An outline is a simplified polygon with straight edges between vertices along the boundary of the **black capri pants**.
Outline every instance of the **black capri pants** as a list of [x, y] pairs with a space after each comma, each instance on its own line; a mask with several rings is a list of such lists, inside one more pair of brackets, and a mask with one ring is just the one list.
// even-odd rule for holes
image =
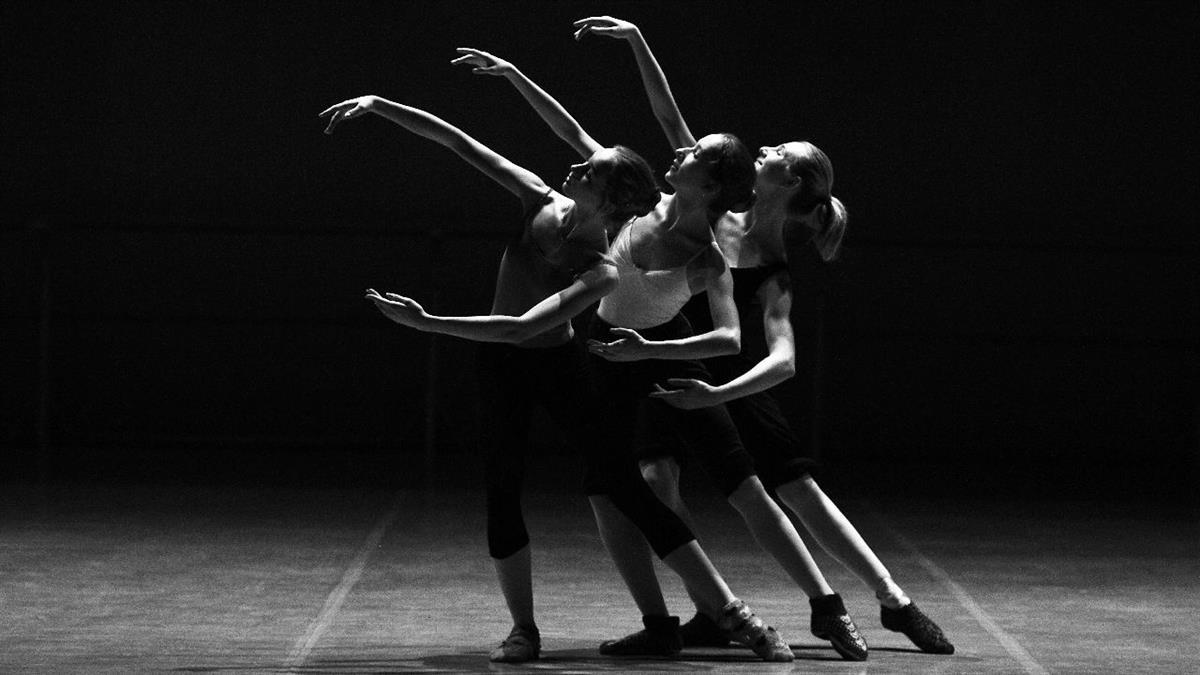
[[[602, 396], [612, 401], [617, 408], [617, 419], [630, 421], [631, 438], [627, 441], [634, 457], [640, 460], [677, 455], [683, 443], [689, 446], [710, 477], [727, 498], [749, 477], [755, 475], [754, 465], [726, 408], [722, 405], [692, 410], [682, 410], [648, 396], [656, 384], [664, 384], [668, 378], [690, 378], [710, 382], [711, 377], [701, 361], [655, 359], [627, 362], [612, 362], [592, 355]], [[692, 334], [689, 322], [680, 313], [665, 324], [636, 331], [647, 340], [665, 340], [683, 338]], [[596, 315], [590, 326], [589, 334], [594, 339], [612, 342], [611, 325]]]
[[530, 543], [520, 504], [525, 469], [532, 409], [536, 405], [543, 406], [575, 447], [582, 451], [585, 466], [584, 481], [588, 495], [607, 495], [621, 512], [639, 528], [660, 559], [695, 538], [684, 522], [657, 498], [643, 480], [619, 435], [612, 432], [611, 407], [597, 395], [584, 347], [574, 341], [548, 348], [520, 348], [505, 344], [483, 343], [478, 350], [484, 433], [488, 439], [485, 463], [487, 500], [487, 536], [490, 556], [505, 559]]

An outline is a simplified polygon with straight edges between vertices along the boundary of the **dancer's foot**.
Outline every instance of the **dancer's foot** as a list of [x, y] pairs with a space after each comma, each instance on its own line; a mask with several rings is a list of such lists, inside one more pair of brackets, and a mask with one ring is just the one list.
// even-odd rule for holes
[[833, 647], [844, 660], [861, 661], [868, 659], [868, 647], [848, 613], [840, 596], [837, 593], [808, 600], [812, 609], [811, 624], [811, 632], [817, 638], [830, 641]]
[[679, 653], [683, 646], [680, 636], [680, 626], [678, 616], [643, 616], [644, 629], [619, 639], [606, 641], [600, 645], [599, 651], [602, 655], [621, 656], [671, 656]]
[[491, 651], [489, 658], [491, 662], [516, 663], [537, 660], [540, 655], [540, 633], [536, 627], [530, 628], [514, 626], [507, 638], [497, 647]]
[[734, 600], [724, 607], [720, 618], [717, 623], [718, 627], [729, 635], [731, 639], [750, 647], [759, 657], [766, 661], [777, 662], [789, 662], [794, 660], [795, 656], [788, 644], [781, 638], [773, 627], [768, 626], [759, 618], [740, 600]]
[[924, 652], [935, 654], [953, 654], [955, 649], [938, 626], [917, 608], [916, 603], [910, 603], [899, 609], [891, 609], [881, 606], [881, 621], [883, 626], [889, 630], [902, 633]]
[[693, 618], [680, 626], [680, 635], [684, 647], [727, 647], [731, 641], [728, 635], [720, 629], [716, 622], [701, 612], [697, 612]]

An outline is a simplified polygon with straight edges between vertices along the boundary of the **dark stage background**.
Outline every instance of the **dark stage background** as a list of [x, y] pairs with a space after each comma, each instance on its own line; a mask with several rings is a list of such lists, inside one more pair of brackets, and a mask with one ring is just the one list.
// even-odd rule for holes
[[[920, 480], [919, 489], [1096, 497], [1184, 498], [1196, 488], [1200, 450], [1200, 240], [1192, 213], [1197, 173], [1193, 137], [1197, 69], [1197, 3], [970, 2], [828, 3], [564, 2], [3, 3], [3, 228], [0, 234], [1, 477], [11, 479], [436, 485], [473, 466], [481, 436], [472, 345], [399, 329], [360, 298], [366, 286], [409, 293], [435, 311], [486, 312], [504, 233], [519, 215], [516, 200], [449, 152], [377, 118], [353, 121], [328, 138], [316, 113], [347, 97], [373, 93], [431, 110], [556, 184], [575, 160], [506, 82], [449, 66], [455, 46], [476, 46], [510, 59], [557, 97], [601, 142], [629, 144], [665, 171], [671, 152], [651, 114], [628, 46], [608, 39], [571, 40], [571, 20], [608, 13], [641, 25], [694, 132], [733, 131], [753, 146], [810, 138], [834, 159], [838, 195], [853, 213], [844, 260], [827, 268], [810, 259], [797, 298], [800, 373], [786, 398], [838, 481], [907, 491], [889, 473]], [[557, 432], [547, 425], [536, 454], [560, 456]]]

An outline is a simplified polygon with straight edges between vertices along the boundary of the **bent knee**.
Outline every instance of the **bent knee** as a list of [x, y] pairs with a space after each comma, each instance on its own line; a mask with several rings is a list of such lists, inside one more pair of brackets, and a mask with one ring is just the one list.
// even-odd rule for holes
[[782, 500], [794, 508], [805, 508], [821, 504], [824, 500], [824, 494], [811, 475], [807, 474], [801, 477], [776, 487], [776, 492]]
[[667, 459], [662, 460], [646, 461], [640, 464], [641, 473], [644, 480], [658, 498], [669, 505], [680, 503], [679, 490], [679, 478], [673, 460]]
[[751, 475], [738, 484], [727, 496], [729, 503], [739, 510], [754, 508], [772, 500], [757, 475]]

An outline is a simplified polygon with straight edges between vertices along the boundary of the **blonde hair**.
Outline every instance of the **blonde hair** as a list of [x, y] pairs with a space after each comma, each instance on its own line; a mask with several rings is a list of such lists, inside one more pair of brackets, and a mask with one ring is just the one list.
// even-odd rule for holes
[[801, 181], [801, 187], [788, 204], [788, 214], [792, 219], [815, 225], [812, 240], [822, 259], [828, 262], [836, 259], [846, 232], [848, 217], [847, 209], [841, 201], [832, 195], [832, 189], [834, 177], [832, 164], [827, 155], [813, 144], [806, 141], [799, 143], [804, 149], [789, 166], [789, 171]]

